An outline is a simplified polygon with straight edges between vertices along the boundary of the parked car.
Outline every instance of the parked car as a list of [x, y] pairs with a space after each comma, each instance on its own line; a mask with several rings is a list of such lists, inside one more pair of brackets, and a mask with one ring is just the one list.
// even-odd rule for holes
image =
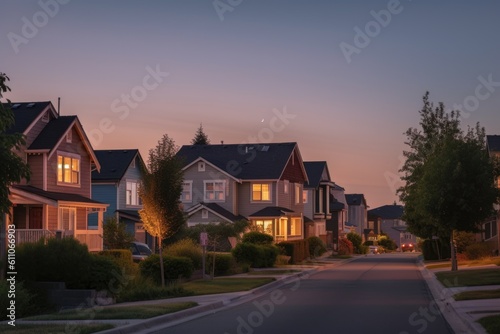
[[132, 242], [130, 246], [130, 249], [132, 253], [132, 258], [134, 262], [139, 262], [143, 260], [153, 253], [152, 252], [152, 251], [147, 244], [142, 243], [138, 242]]
[[371, 245], [370, 247], [369, 245], [369, 253], [372, 254], [380, 254], [380, 251], [378, 246]]
[[402, 252], [408, 252], [406, 251], [413, 252], [414, 250], [414, 245], [411, 243], [406, 243], [402, 244], [401, 248]]

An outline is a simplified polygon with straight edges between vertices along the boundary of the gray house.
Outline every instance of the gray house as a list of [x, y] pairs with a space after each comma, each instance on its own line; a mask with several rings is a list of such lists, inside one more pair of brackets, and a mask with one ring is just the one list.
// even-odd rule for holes
[[415, 245], [417, 241], [417, 237], [407, 231], [407, 226], [406, 222], [402, 219], [404, 207], [402, 205], [398, 205], [395, 203], [391, 205], [385, 205], [368, 211], [369, 217], [379, 217], [381, 220], [381, 232], [385, 233], [393, 240], [394, 240], [400, 250], [401, 244], [407, 243], [411, 243]]
[[364, 231], [367, 227], [368, 221], [367, 216], [368, 208], [366, 200], [363, 194], [346, 194], [345, 197], [347, 202], [348, 208], [348, 223], [345, 224], [351, 227], [356, 233], [362, 236], [364, 235]]
[[259, 229], [274, 236], [275, 241], [304, 239], [304, 211], [303, 194], [304, 184], [308, 179], [297, 143], [287, 143], [198, 145], [183, 145], [176, 155], [183, 161], [184, 181], [181, 201], [188, 216], [188, 226], [225, 221], [232, 222], [241, 219], [247, 219]]

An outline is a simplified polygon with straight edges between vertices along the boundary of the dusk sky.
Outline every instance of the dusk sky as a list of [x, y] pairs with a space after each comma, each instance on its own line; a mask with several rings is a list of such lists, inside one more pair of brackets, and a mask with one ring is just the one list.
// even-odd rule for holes
[[179, 145], [189, 144], [201, 122], [212, 143], [280, 142], [297, 141], [304, 161], [327, 160], [332, 179], [349, 193], [364, 193], [371, 209], [397, 200], [394, 189], [402, 184], [395, 182], [401, 162], [406, 128], [418, 126], [422, 97], [427, 90], [435, 103], [442, 101], [449, 108], [463, 108], [463, 127], [480, 122], [489, 134], [500, 134], [500, 1], [432, 1], [428, 0], [376, 1], [183, 0], [173, 1], [82, 1], [72, 0], [2, 1], [0, 5], [0, 71], [9, 75], [12, 92], [5, 97], [17, 102], [50, 100], [57, 108], [57, 98], [61, 96], [61, 114], [78, 115], [95, 149], [139, 148], [146, 161], [150, 150], [166, 132]]

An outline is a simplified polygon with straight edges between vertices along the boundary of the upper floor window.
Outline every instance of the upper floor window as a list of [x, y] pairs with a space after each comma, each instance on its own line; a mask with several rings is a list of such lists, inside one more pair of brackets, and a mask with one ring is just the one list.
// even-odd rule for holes
[[141, 205], [141, 203], [138, 191], [138, 182], [136, 181], [127, 181], [126, 184], [126, 205]]
[[192, 181], [184, 181], [182, 185], [182, 191], [181, 198], [181, 202], [188, 203], [192, 202]]
[[303, 190], [302, 197], [303, 199], [303, 203], [308, 203], [308, 192], [307, 190]]
[[262, 184], [258, 183], [254, 183], [256, 184], [252, 184], [252, 201], [271, 201], [271, 188], [270, 184], [266, 183]]
[[289, 190], [289, 182], [288, 180], [284, 180], [284, 193], [287, 194], [288, 194]]
[[302, 202], [302, 198], [303, 194], [301, 190], [301, 185], [299, 183], [295, 183], [295, 204], [300, 204]]
[[80, 180], [80, 158], [74, 157], [72, 156], [58, 155], [57, 160], [58, 158], [58, 172], [57, 179], [58, 183], [69, 184], [79, 184]]
[[216, 180], [212, 181], [204, 181], [204, 196], [205, 200], [210, 201], [225, 201], [225, 181], [221, 180]]

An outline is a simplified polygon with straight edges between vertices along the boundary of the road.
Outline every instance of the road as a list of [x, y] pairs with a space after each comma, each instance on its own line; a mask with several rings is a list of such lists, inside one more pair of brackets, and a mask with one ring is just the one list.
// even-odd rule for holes
[[331, 269], [323, 270], [290, 284], [281, 287], [239, 305], [226, 308], [210, 315], [168, 328], [153, 333], [185, 334], [190, 333], [244, 334], [273, 333], [392, 333], [399, 334], [422, 333], [453, 333], [441, 316], [430, 295], [417, 267], [415, 254], [383, 254], [367, 256]]

